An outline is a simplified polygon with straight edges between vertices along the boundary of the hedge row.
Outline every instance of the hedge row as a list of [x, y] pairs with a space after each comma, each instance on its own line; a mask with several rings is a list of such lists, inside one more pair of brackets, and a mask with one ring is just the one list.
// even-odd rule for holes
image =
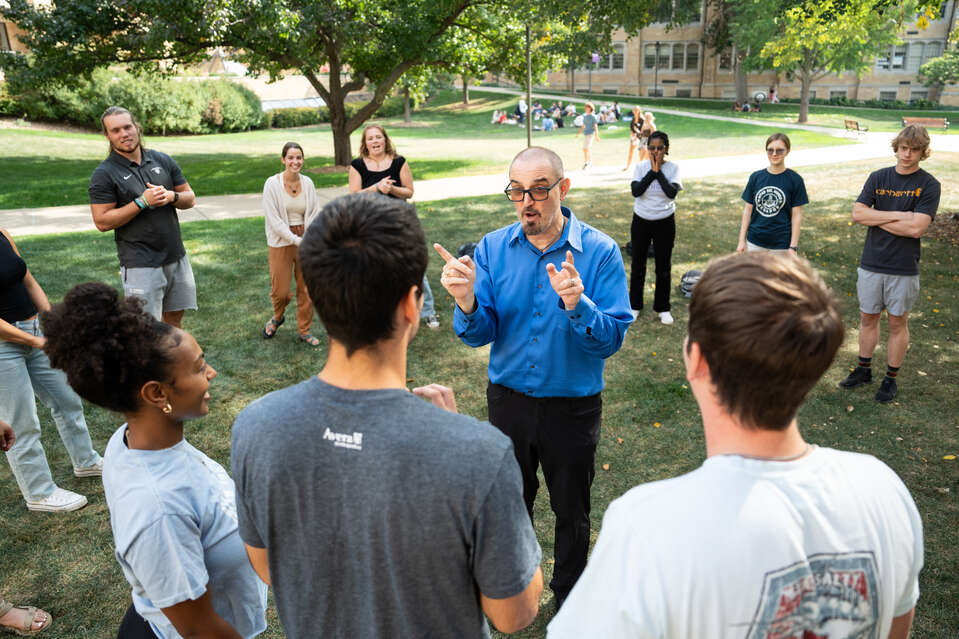
[[[865, 100], [856, 100], [843, 97], [835, 97], [833, 98], [810, 98], [809, 103], [815, 105], [843, 106], [856, 107], [865, 107], [896, 110], [912, 109], [923, 110], [952, 109], [952, 107], [945, 107], [931, 100], [925, 99], [918, 99], [908, 102], [898, 100], [888, 101], [875, 99]], [[785, 103], [800, 103], [799, 98], [790, 98], [780, 100]]]
[[[162, 135], [230, 132], [273, 127], [285, 128], [329, 122], [329, 108], [313, 107], [278, 109], [264, 113], [259, 99], [252, 91], [237, 83], [222, 79], [168, 78], [136, 75], [110, 69], [100, 69], [74, 87], [61, 87], [15, 96], [5, 95], [0, 84], [0, 114], [29, 120], [68, 123], [87, 128], [99, 128], [99, 117], [109, 105], [122, 105], [135, 114], [145, 133]], [[403, 112], [402, 98], [387, 99], [375, 115], [381, 117], [393, 117]], [[347, 117], [352, 116], [364, 103], [346, 103]]]

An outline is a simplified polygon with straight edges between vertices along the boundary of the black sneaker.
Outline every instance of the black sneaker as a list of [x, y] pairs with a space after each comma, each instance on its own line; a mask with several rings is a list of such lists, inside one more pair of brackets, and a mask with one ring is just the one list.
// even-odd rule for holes
[[875, 396], [875, 401], [882, 403], [889, 403], [894, 399], [897, 393], [897, 383], [895, 379], [887, 376], [885, 376], [882, 381], [880, 387]]
[[864, 384], [872, 383], [872, 375], [871, 368], [857, 366], [845, 379], [839, 382], [839, 387], [842, 388], [849, 389], [857, 387]]

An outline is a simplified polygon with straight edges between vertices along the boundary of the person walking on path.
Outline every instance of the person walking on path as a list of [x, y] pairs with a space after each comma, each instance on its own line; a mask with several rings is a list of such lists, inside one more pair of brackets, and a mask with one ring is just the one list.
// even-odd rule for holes
[[283, 148], [280, 157], [286, 170], [267, 179], [263, 191], [263, 202], [268, 250], [273, 314], [263, 330], [263, 338], [272, 338], [285, 320], [285, 310], [291, 299], [291, 270], [295, 279], [297, 307], [297, 324], [299, 340], [313, 347], [320, 345], [320, 340], [310, 333], [314, 312], [302, 274], [297, 252], [305, 230], [319, 212], [320, 208], [315, 188], [310, 178], [301, 173], [305, 161], [302, 147], [294, 142], [287, 142]]
[[631, 192], [635, 199], [631, 226], [632, 262], [630, 285], [630, 303], [634, 319], [638, 318], [639, 312], [643, 309], [646, 268], [649, 246], [653, 246], [655, 258], [655, 288], [653, 309], [659, 316], [661, 322], [666, 325], [672, 324], [674, 320], [670, 312], [671, 266], [671, 256], [676, 234], [675, 215], [675, 199], [682, 186], [679, 168], [675, 163], [665, 160], [669, 147], [668, 135], [660, 130], [650, 135], [647, 148], [650, 159], [639, 162], [636, 166], [631, 184]]
[[930, 174], [919, 167], [919, 163], [929, 157], [929, 136], [925, 128], [919, 125], [908, 125], [891, 141], [897, 160], [897, 164], [871, 173], [853, 207], [852, 220], [868, 227], [858, 271], [857, 290], [861, 314], [859, 337], [859, 357], [857, 365], [838, 386], [849, 389], [872, 382], [871, 360], [879, 338], [879, 323], [882, 311], [886, 310], [889, 326], [886, 373], [875, 396], [876, 402], [889, 403], [897, 396], [897, 377], [908, 347], [910, 338], [908, 326], [909, 313], [919, 294], [920, 239], [936, 215], [940, 198], [940, 183]]
[[541, 551], [523, 505], [521, 479], [508, 438], [488, 424], [457, 414], [453, 390], [434, 384], [407, 390], [407, 349], [418, 330], [423, 293], [421, 284], [428, 257], [423, 230], [411, 204], [370, 194], [354, 194], [331, 201], [307, 232], [300, 247], [304, 276], [329, 338], [328, 360], [317, 376], [254, 401], [239, 414], [233, 426], [231, 462], [236, 478], [241, 534], [255, 570], [272, 586], [281, 623], [289, 639], [430, 637], [489, 638], [485, 614], [502, 632], [517, 632], [535, 618], [542, 589]]
[[131, 587], [133, 600], [120, 624], [117, 639], [176, 639], [199, 637], [250, 639], [266, 630], [267, 587], [253, 571], [239, 537], [234, 485], [224, 468], [184, 440], [184, 423], [208, 414], [210, 381], [217, 375], [192, 335], [145, 314], [140, 298], [120, 299], [115, 289], [98, 281], [77, 285], [42, 318], [49, 334], [47, 348], [54, 365], [66, 372], [71, 384], [87, 401], [124, 415], [126, 422], [115, 431], [107, 446], [103, 476], [104, 492], [109, 509], [115, 557]]
[[582, 117], [582, 124], [577, 132], [576, 136], [583, 135], [583, 143], [584, 164], [583, 169], [588, 169], [591, 165], [591, 150], [594, 143], [599, 140], [599, 132], [597, 124], [597, 119], [594, 113], [594, 105], [590, 102], [586, 102], [584, 106], [584, 114]]
[[789, 137], [782, 133], [774, 133], [766, 141], [766, 151], [770, 167], [752, 173], [742, 195], [745, 204], [736, 252], [743, 252], [747, 250], [798, 251], [798, 246], [802, 216], [802, 206], [809, 202], [803, 179], [797, 172], [786, 168], [785, 161], [791, 147]]
[[590, 489], [594, 476], [594, 456], [600, 436], [604, 361], [620, 349], [630, 320], [624, 264], [617, 244], [605, 234], [579, 220], [562, 203], [571, 187], [559, 156], [546, 148], [532, 147], [517, 154], [510, 166], [506, 196], [513, 204], [520, 221], [485, 235], [477, 246], [473, 257], [453, 258], [441, 245], [433, 245], [446, 262], [441, 283], [455, 300], [454, 331], [467, 346], [478, 347], [491, 343], [488, 371], [487, 403], [490, 422], [511, 437], [523, 477], [525, 503], [531, 520], [538, 487], [537, 468], [542, 464], [552, 509], [556, 516], [553, 575], [550, 586], [560, 607], [585, 566], [590, 537]]
[[[378, 125], [369, 125], [364, 130], [361, 137], [360, 157], [352, 160], [349, 171], [349, 189], [351, 193], [363, 191], [372, 192], [403, 200], [411, 199], [414, 191], [413, 177], [408, 163], [403, 156], [397, 155], [394, 147], [385, 129]], [[434, 330], [439, 328], [439, 318], [435, 311], [434, 297], [425, 272], [422, 283], [424, 294], [424, 302], [421, 316], [429, 328]]]
[[806, 260], [788, 255], [757, 252], [725, 256], [711, 262], [694, 290], [689, 307], [688, 336], [682, 348], [685, 377], [700, 410], [707, 458], [697, 470], [676, 477], [637, 486], [609, 505], [587, 568], [564, 607], [548, 626], [548, 639], [656, 637], [662, 639], [770, 637], [871, 637], [875, 639], [907, 639], [919, 593], [919, 576], [924, 559], [922, 520], [904, 481], [874, 456], [817, 446], [803, 439], [797, 416], [804, 399], [830, 366], [845, 336], [837, 300]]
[[192, 208], [195, 203], [195, 195], [177, 163], [168, 155], [142, 146], [142, 129], [127, 109], [112, 105], [101, 115], [101, 126], [110, 146], [109, 156], [94, 170], [89, 183], [90, 206], [95, 226], [101, 232], [114, 231], [121, 271], [122, 284], [125, 295], [144, 298], [146, 312], [176, 327], [180, 327], [185, 309], [197, 309], [196, 286], [193, 271], [182, 241], [177, 210]]
[[46, 340], [41, 330], [38, 314], [51, 308], [47, 296], [28, 268], [10, 235], [0, 227], [0, 420], [13, 425], [18, 443], [6, 456], [27, 506], [30, 511], [63, 512], [76, 510], [88, 504], [85, 496], [56, 486], [41, 441], [41, 429], [36, 407], [36, 397], [50, 409], [62, 440], [72, 461], [75, 477], [100, 477], [103, 460], [94, 449], [84, 416], [82, 402], [70, 386], [63, 372], [52, 367], [45, 351]]

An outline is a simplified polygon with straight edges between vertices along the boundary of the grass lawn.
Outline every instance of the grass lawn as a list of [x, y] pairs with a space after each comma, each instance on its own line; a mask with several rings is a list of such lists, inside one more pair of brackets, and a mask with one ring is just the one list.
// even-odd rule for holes
[[[928, 129], [932, 134], [959, 134], [959, 107], [950, 110], [892, 109], [823, 105], [810, 105], [808, 125], [845, 129], [844, 119], [852, 119], [874, 131], [894, 132], [902, 128], [902, 116], [942, 118], [949, 120], [951, 129]], [[745, 120], [768, 122], [772, 126], [778, 123], [797, 123], [800, 104], [794, 103], [761, 104], [762, 112], [741, 113], [732, 111], [733, 100], [716, 100], [689, 98], [661, 98], [593, 93], [588, 96], [598, 104], [610, 104], [617, 99], [621, 106], [639, 104], [654, 111], [659, 108], [728, 116]], [[587, 97], [588, 94], [577, 94], [577, 97]], [[565, 93], [557, 97], [567, 97]]]
[[[805, 211], [801, 251], [821, 271], [840, 299], [848, 336], [835, 363], [810, 396], [799, 417], [805, 436], [814, 443], [877, 455], [898, 472], [912, 491], [924, 519], [926, 554], [914, 638], [954, 637], [959, 624], [956, 530], [959, 526], [959, 462], [944, 457], [959, 454], [956, 390], [959, 376], [959, 247], [948, 242], [924, 239], [921, 298], [912, 312], [912, 346], [900, 376], [899, 402], [878, 406], [871, 390], [842, 391], [835, 386], [853, 363], [857, 348], [856, 268], [865, 230], [848, 222], [852, 203], [869, 171], [884, 165], [878, 161], [802, 170], [812, 203]], [[210, 416], [187, 425], [187, 439], [229, 468], [230, 425], [236, 414], [254, 398], [317, 373], [324, 360], [324, 347], [312, 351], [300, 345], [289, 325], [267, 342], [259, 335], [270, 311], [266, 250], [261, 219], [188, 223], [182, 229], [199, 283], [200, 312], [188, 314], [185, 321], [220, 374], [213, 383]], [[47, 455], [58, 485], [88, 495], [91, 505], [75, 514], [52, 515], [26, 512], [8, 465], [0, 463], [0, 483], [6, 494], [0, 505], [0, 585], [9, 599], [45, 606], [56, 620], [52, 636], [91, 639], [113, 636], [131, 595], [113, 555], [108, 513], [98, 481], [72, 477], [70, 462], [47, 411], [41, 410]], [[685, 383], [680, 352], [689, 300], [673, 293], [675, 326], [663, 326], [646, 313], [628, 332], [623, 348], [607, 362], [603, 435], [598, 450], [592, 514], [594, 541], [608, 503], [636, 484], [686, 473], [701, 464], [705, 451], [697, 407]], [[679, 197], [673, 280], [735, 246], [742, 207], [739, 197], [747, 175], [688, 182]], [[443, 324], [439, 331], [422, 330], [410, 348], [410, 386], [436, 381], [454, 387], [461, 412], [484, 418], [487, 350], [467, 348], [451, 332], [452, 301], [439, 286], [440, 263], [433, 258], [429, 270]], [[97, 279], [116, 285], [119, 278], [113, 243], [107, 235], [92, 232], [22, 238], [18, 244], [33, 273], [55, 302], [76, 282]], [[429, 239], [454, 248], [514, 219], [511, 205], [502, 196], [429, 202], [418, 208]], [[620, 189], [572, 190], [568, 202], [577, 215], [624, 243], [628, 236], [632, 199]], [[959, 157], [938, 153], [923, 165], [944, 183], [941, 218], [959, 210]], [[543, 492], [536, 505], [536, 531], [544, 551], [544, 570], [548, 581], [551, 571], [553, 521]], [[122, 419], [90, 406], [86, 413], [95, 446], [101, 450]], [[537, 621], [519, 637], [543, 637], [552, 612], [552, 596], [547, 590]], [[267, 639], [283, 637], [271, 604]], [[885, 359], [881, 346], [876, 361]]]
[[[397, 118], [379, 121], [389, 132], [398, 152], [409, 160], [416, 179], [498, 173], [527, 142], [523, 127], [490, 125], [492, 110], [515, 107], [515, 97], [473, 91], [470, 106], [462, 105], [456, 92], [446, 91], [416, 113], [410, 125]], [[260, 192], [267, 177], [283, 169], [278, 156], [284, 143], [292, 139], [304, 146], [307, 172], [318, 187], [343, 186], [348, 181], [345, 170], [333, 168], [332, 135], [327, 124], [308, 127], [201, 136], [147, 137], [146, 144], [174, 156], [194, 190], [201, 196]], [[87, 188], [91, 173], [109, 149], [103, 135], [0, 128], [0, 209], [89, 203]], [[657, 126], [675, 138], [672, 151], [677, 157], [692, 158], [755, 152], [776, 129], [664, 115], [657, 119]], [[628, 141], [628, 125], [620, 124], [614, 129], [603, 129], [593, 151], [596, 164], [625, 164]], [[581, 159], [581, 140], [571, 125], [551, 133], [534, 132], [535, 143], [550, 146], [565, 158]], [[794, 148], [854, 143], [814, 132], [790, 131]], [[352, 139], [353, 153], [358, 154], [360, 134], [357, 130]]]

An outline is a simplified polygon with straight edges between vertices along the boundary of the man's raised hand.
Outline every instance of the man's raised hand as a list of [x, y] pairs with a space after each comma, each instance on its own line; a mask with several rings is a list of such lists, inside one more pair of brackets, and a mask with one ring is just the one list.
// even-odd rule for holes
[[475, 298], [474, 290], [476, 274], [473, 260], [468, 256], [456, 258], [438, 243], [434, 243], [433, 247], [445, 262], [442, 273], [441, 282], [444, 288], [454, 299], [462, 311], [468, 314], [474, 312]]
[[561, 298], [567, 310], [573, 310], [578, 304], [584, 289], [581, 277], [575, 267], [572, 251], [566, 250], [566, 260], [562, 263], [562, 267], [559, 271], [551, 262], [546, 267], [551, 286]]
[[456, 401], [452, 389], [435, 383], [432, 383], [426, 386], [418, 387], [412, 389], [413, 393], [429, 401], [435, 405], [443, 409], [453, 413], [457, 413]]

